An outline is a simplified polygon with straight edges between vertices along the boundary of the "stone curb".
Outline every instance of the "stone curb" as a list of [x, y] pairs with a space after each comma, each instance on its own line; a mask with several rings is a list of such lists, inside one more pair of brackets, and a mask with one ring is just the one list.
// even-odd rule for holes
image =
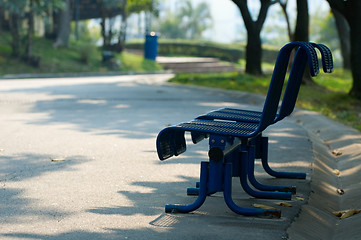
[[[313, 144], [314, 158], [314, 163], [311, 184], [311, 193], [307, 204], [302, 206], [300, 215], [287, 231], [290, 239], [360, 239], [361, 213], [344, 219], [340, 219], [333, 215], [331, 212], [352, 209], [361, 209], [361, 188], [358, 186], [361, 181], [361, 136], [360, 132], [354, 129], [333, 121], [316, 113], [302, 110], [297, 110], [294, 114], [294, 118], [305, 128], [308, 133]], [[338, 188], [344, 192], [344, 194], [337, 193]]]

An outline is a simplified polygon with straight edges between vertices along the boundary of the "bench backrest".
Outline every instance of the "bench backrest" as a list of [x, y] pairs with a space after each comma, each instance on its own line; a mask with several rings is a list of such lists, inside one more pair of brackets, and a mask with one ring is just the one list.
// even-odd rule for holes
[[[297, 81], [294, 81], [290, 78], [287, 85], [282, 106], [286, 104], [283, 108], [281, 106], [282, 111], [278, 116], [282, 115], [282, 118], [288, 114], [291, 109], [293, 111], [294, 106], [292, 106], [293, 98], [295, 98], [296, 100], [298, 91], [300, 83], [299, 79], [302, 79], [306, 63], [308, 60], [310, 73], [313, 77], [318, 74], [319, 70], [317, 54], [314, 48], [310, 43], [304, 42], [292, 42], [285, 45], [280, 51], [277, 58], [273, 74], [271, 80], [263, 110], [259, 128], [258, 130], [262, 131], [270, 125], [274, 123], [276, 119], [279, 103], [288, 66], [290, 56], [294, 48], [303, 49], [296, 52], [295, 60], [292, 66], [290, 77], [291, 76]], [[286, 98], [292, 99], [290, 101]], [[287, 103], [291, 102], [291, 104]]]
[[[311, 51], [306, 51], [304, 47], [299, 47], [296, 53], [290, 74], [286, 89], [284, 94], [279, 112], [275, 120], [275, 122], [279, 121], [288, 116], [293, 112], [299, 91], [302, 82], [303, 76], [308, 58], [305, 55], [314, 53]], [[323, 44], [309, 43], [310, 46], [317, 48], [320, 52], [322, 56], [322, 63], [324, 72], [329, 73], [333, 72], [333, 65], [332, 54], [330, 50]]]

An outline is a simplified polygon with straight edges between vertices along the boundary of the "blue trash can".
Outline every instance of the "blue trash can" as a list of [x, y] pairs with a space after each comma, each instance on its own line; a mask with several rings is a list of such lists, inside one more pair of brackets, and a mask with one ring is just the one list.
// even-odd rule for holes
[[156, 59], [158, 52], [158, 36], [153, 32], [149, 33], [151, 34], [146, 34], [145, 40], [144, 51], [144, 55], [145, 59], [153, 60], [157, 60]]

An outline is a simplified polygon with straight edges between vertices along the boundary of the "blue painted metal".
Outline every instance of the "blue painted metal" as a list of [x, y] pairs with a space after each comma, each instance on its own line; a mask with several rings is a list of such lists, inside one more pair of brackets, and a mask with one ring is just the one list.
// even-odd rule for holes
[[144, 58], [147, 59], [155, 61], [158, 54], [158, 36], [153, 32], [149, 34], [146, 34], [145, 38], [144, 49]]
[[257, 180], [255, 177], [254, 172], [255, 146], [251, 145], [248, 150], [249, 157], [248, 166], [248, 178], [251, 184], [257, 189], [264, 191], [272, 191], [285, 192], [289, 192], [293, 194], [296, 194], [296, 187], [294, 186], [290, 186], [270, 185], [266, 185], [259, 182]]
[[261, 144], [260, 144], [262, 147], [261, 151], [261, 155], [262, 165], [265, 170], [269, 175], [279, 178], [286, 178], [301, 179], [305, 179], [307, 175], [306, 173], [296, 172], [281, 172], [271, 169], [268, 163], [268, 137], [262, 137], [261, 140]]
[[[308, 60], [312, 59], [316, 62], [317, 56], [314, 51], [309, 51], [311, 46], [320, 50], [322, 57], [322, 63], [324, 72], [331, 73], [333, 69], [332, 53], [326, 46], [322, 44], [308, 43], [296, 42], [289, 45], [296, 45], [300, 44], [306, 47], [300, 47], [297, 52], [292, 67], [286, 89], [280, 109], [274, 122], [281, 121], [284, 117], [288, 116], [293, 112], [295, 105], [298, 93], [302, 80], [303, 74], [307, 61], [306, 55], [308, 56]], [[248, 122], [257, 123], [260, 119], [262, 112], [227, 108], [211, 111], [209, 114], [199, 116], [198, 119], [220, 119], [224, 120], [231, 119], [240, 123]], [[273, 176], [287, 178], [306, 178], [306, 173], [296, 173], [286, 172], [278, 173], [269, 167], [265, 153], [259, 153], [255, 155], [265, 156], [264, 158], [260, 157], [255, 158], [262, 158], [262, 163], [268, 173]], [[286, 189], [292, 191], [296, 190], [292, 187]], [[258, 189], [264, 189], [262, 186]], [[248, 176], [252, 178], [252, 174]], [[258, 185], [254, 181], [254, 185]], [[315, 74], [317, 71], [313, 71]], [[261, 147], [256, 148], [260, 149]]]
[[228, 163], [226, 163], [224, 169], [225, 167], [224, 180], [224, 185], [225, 185], [223, 194], [224, 196], [225, 201], [228, 207], [235, 213], [247, 216], [266, 216], [280, 218], [281, 214], [281, 210], [271, 209], [265, 209], [245, 208], [241, 207], [235, 204], [233, 200], [232, 199], [232, 164]]
[[[316, 75], [318, 71], [318, 60], [314, 47], [318, 48], [321, 52], [325, 71], [332, 71], [332, 56], [328, 48], [323, 45], [312, 44], [300, 42], [293, 42], [282, 48], [277, 59], [266, 100], [262, 112], [234, 109], [225, 109], [214, 111], [212, 113], [200, 116], [192, 121], [165, 128], [157, 136], [157, 150], [160, 160], [164, 160], [170, 157], [178, 155], [186, 151], [186, 142], [184, 136], [185, 132], [190, 132], [194, 144], [209, 136], [209, 163], [201, 162], [201, 169], [200, 184], [194, 188], [190, 188], [186, 191], [191, 195], [199, 195], [194, 203], [187, 205], [180, 205], [176, 204], [166, 205], [166, 212], [190, 212], [200, 207], [204, 202], [207, 195], [223, 191], [225, 200], [230, 209], [237, 213], [245, 215], [257, 215], [261, 214], [279, 215], [279, 211], [242, 208], [236, 205], [231, 198], [231, 180], [233, 176], [239, 176], [243, 189], [252, 196], [264, 198], [291, 199], [291, 192], [296, 190], [291, 186], [279, 186], [265, 185], [258, 182], [254, 175], [254, 160], [261, 157], [263, 165], [267, 172], [274, 176], [282, 176], [295, 177], [303, 175], [298, 173], [286, 173], [273, 171], [268, 165], [267, 153], [268, 149], [268, 138], [262, 137], [262, 131], [271, 125], [292, 113], [297, 97], [305, 66], [308, 61], [311, 75]], [[280, 110], [278, 112], [278, 106], [287, 69], [290, 54], [294, 47], [298, 47]], [[255, 187], [260, 190], [256, 190], [249, 186], [248, 181]], [[214, 117], [206, 118], [212, 114], [219, 114]], [[230, 116], [229, 119], [223, 116]]]
[[240, 179], [241, 185], [245, 192], [246, 192], [250, 195], [257, 198], [275, 199], [290, 200], [292, 197], [292, 193], [288, 192], [279, 192], [263, 191], [259, 191], [255, 190], [249, 186], [248, 181], [248, 175], [249, 171], [248, 167], [249, 159], [249, 151], [240, 151], [239, 154], [239, 158], [241, 161], [241, 170]]
[[165, 207], [165, 212], [170, 213], [187, 213], [195, 210], [199, 208], [205, 201], [207, 194], [207, 190], [208, 170], [208, 162], [201, 162], [200, 184], [200, 189], [199, 194], [196, 200], [196, 201], [191, 204], [186, 205], [178, 204], [167, 204]]

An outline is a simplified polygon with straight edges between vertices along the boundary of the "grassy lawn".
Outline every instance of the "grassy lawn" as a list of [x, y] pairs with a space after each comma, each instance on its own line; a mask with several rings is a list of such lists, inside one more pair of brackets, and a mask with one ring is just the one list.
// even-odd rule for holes
[[[313, 80], [318, 84], [313, 86], [309, 85], [302, 85], [298, 96], [297, 107], [318, 112], [332, 119], [353, 127], [361, 131], [361, 101], [349, 96], [347, 93], [351, 87], [352, 81], [351, 73], [336, 68], [335, 73], [329, 74], [321, 73]], [[267, 75], [263, 77], [257, 77], [245, 74], [233, 73], [223, 73], [221, 74], [179, 74], [169, 81], [174, 83], [198, 85], [210, 87], [235, 90], [251, 92], [266, 95], [271, 75]]]
[[11, 58], [10, 38], [9, 34], [0, 31], [0, 76], [7, 74], [40, 73], [69, 73], [92, 72], [106, 72], [110, 71], [129, 72], [145, 72], [162, 70], [162, 67], [154, 61], [146, 60], [141, 56], [136, 55], [125, 52], [119, 54], [115, 54], [115, 61], [119, 64], [119, 68], [110, 68], [102, 64], [102, 50], [99, 48], [89, 43], [82, 41], [71, 41], [70, 46], [55, 48], [53, 46], [53, 41], [43, 38], [34, 38], [33, 55], [40, 57], [40, 67], [32, 67], [20, 59]]

